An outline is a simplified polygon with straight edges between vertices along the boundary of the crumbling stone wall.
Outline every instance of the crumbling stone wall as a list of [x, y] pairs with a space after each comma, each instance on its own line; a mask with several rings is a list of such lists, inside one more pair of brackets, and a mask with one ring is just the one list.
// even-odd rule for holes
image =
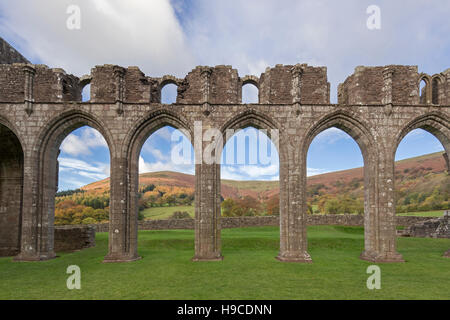
[[[386, 66], [371, 67], [361, 66], [356, 67], [354, 74], [347, 78], [344, 83], [340, 84], [338, 88], [338, 103], [355, 105], [360, 104], [384, 105], [389, 103], [402, 105], [435, 104], [450, 104], [450, 96], [448, 90], [450, 86], [449, 70], [448, 69], [442, 73], [431, 77], [425, 74], [418, 74], [417, 66], [390, 65]], [[419, 85], [422, 79], [426, 80], [427, 86], [421, 93]], [[425, 94], [425, 98], [421, 101], [421, 94]], [[433, 90], [437, 98], [433, 100]]]
[[416, 237], [439, 238], [450, 238], [450, 225], [449, 223], [450, 211], [446, 211], [443, 217], [432, 219], [430, 219], [416, 223], [410, 226], [403, 232], [402, 236]]
[[[221, 228], [238, 228], [251, 227], [274, 226], [280, 226], [280, 218], [277, 216], [256, 216], [254, 217], [221, 217], [220, 220]], [[363, 215], [354, 215], [347, 214], [345, 215], [307, 215], [307, 225], [315, 226], [322, 225], [351, 226], [364, 226], [364, 219]], [[139, 230], [158, 230], [181, 229], [195, 229], [194, 219], [160, 219], [158, 220], [149, 220], [139, 221], [138, 226]], [[408, 227], [418, 223], [427, 221], [431, 218], [425, 217], [396, 216], [396, 225], [401, 226]], [[92, 224], [91, 226], [95, 228], [97, 232], [109, 232], [109, 223]]]
[[54, 249], [56, 252], [65, 251], [74, 251], [92, 247], [96, 246], [95, 245], [95, 234], [96, 232], [95, 227], [88, 225], [80, 225], [78, 226], [59, 226], [55, 227], [55, 239], [54, 237], [55, 245]]
[[[403, 66], [369, 67], [359, 68], [339, 89], [339, 104], [330, 104], [326, 68], [303, 65], [269, 67], [261, 76], [241, 76], [230, 66], [198, 67], [182, 79], [171, 76], [147, 77], [136, 67], [125, 68], [113, 65], [96, 66], [82, 78], [66, 74], [63, 70], [28, 64], [0, 65], [0, 123], [2, 136], [16, 136], [14, 146], [23, 160], [23, 171], [18, 177], [24, 190], [2, 211], [11, 212], [16, 220], [5, 219], [5, 230], [14, 229], [21, 239], [10, 246], [19, 253], [15, 260], [43, 260], [54, 258], [54, 201], [57, 177], [57, 156], [61, 142], [74, 129], [87, 125], [96, 129], [105, 137], [111, 153], [111, 191], [109, 237], [109, 251], [105, 261], [132, 261], [137, 259], [138, 204], [138, 161], [141, 148], [148, 136], [166, 124], [184, 130], [194, 139], [194, 131], [201, 136], [210, 128], [216, 128], [225, 138], [227, 129], [239, 129], [251, 126], [261, 129], [279, 131], [277, 145], [280, 163], [280, 251], [277, 258], [282, 261], [309, 262], [306, 229], [308, 223], [306, 185], [306, 161], [309, 145], [316, 135], [331, 127], [337, 127], [348, 133], [359, 144], [364, 160], [365, 213], [363, 218], [365, 230], [365, 249], [360, 258], [376, 262], [399, 262], [403, 260], [396, 248], [395, 181], [394, 165], [396, 148], [405, 135], [416, 128], [426, 129], [440, 140], [448, 155], [450, 151], [450, 112], [449, 97], [450, 79], [448, 70], [438, 75], [437, 99], [426, 99], [424, 104], [419, 104], [419, 82], [423, 74], [417, 74], [417, 67]], [[228, 223], [220, 218], [220, 164], [196, 163], [196, 215], [193, 222], [195, 230], [195, 261], [222, 260], [220, 230]], [[259, 89], [260, 104], [241, 104], [242, 85], [246, 83], [254, 83]], [[167, 82], [178, 85], [177, 103], [170, 105], [160, 103], [160, 90]], [[87, 102], [80, 102], [82, 87], [91, 82], [91, 99]], [[11, 179], [3, 179], [0, 190], [2, 199], [14, 184]], [[4, 172], [18, 172], [19, 165], [4, 160]], [[210, 143], [204, 141], [199, 144], [201, 154]], [[2, 147], [11, 150], [8, 143], [2, 143]], [[194, 123], [201, 123], [201, 128], [195, 128]], [[20, 215], [20, 226], [15, 222]], [[1, 234], [2, 241], [8, 238]]]

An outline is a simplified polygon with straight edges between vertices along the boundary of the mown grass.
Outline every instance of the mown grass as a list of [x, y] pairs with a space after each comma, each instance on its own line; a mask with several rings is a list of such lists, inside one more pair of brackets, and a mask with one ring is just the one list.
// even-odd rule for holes
[[[0, 299], [450, 299], [450, 260], [441, 256], [450, 246], [450, 239], [398, 238], [398, 250], [402, 253], [407, 263], [380, 264], [382, 290], [368, 290], [366, 286], [366, 269], [371, 263], [358, 258], [363, 249], [363, 229], [359, 227], [311, 226], [308, 230], [309, 250], [314, 262], [310, 264], [284, 263], [274, 260], [279, 248], [279, 229], [275, 227], [228, 229], [222, 231], [222, 244], [224, 260], [219, 262], [191, 262], [194, 252], [194, 234], [193, 230], [139, 231], [139, 253], [143, 259], [129, 263], [103, 264], [102, 260], [107, 251], [107, 233], [98, 233], [96, 247], [73, 253], [58, 253], [59, 257], [53, 260], [40, 262], [12, 262], [11, 258], [0, 258]], [[68, 290], [66, 286], [66, 268], [70, 265], [78, 265], [81, 269], [81, 290]]]
[[[187, 211], [193, 219], [195, 216], [195, 206], [175, 206], [173, 207], [156, 207], [148, 208], [142, 211], [146, 219], [166, 219], [170, 218], [175, 211]], [[432, 217], [442, 217], [445, 210], [437, 210], [435, 211], [418, 212], [402, 213], [398, 213], [397, 216], [409, 216]], [[317, 210], [317, 205], [313, 205], [313, 210]], [[320, 214], [319, 212], [314, 214]]]
[[418, 212], [400, 213], [396, 214], [399, 216], [410, 216], [429, 217], [442, 217], [444, 213], [445, 210], [437, 210], [435, 211]]
[[179, 211], [187, 211], [193, 219], [195, 216], [195, 207], [193, 206], [176, 206], [172, 207], [153, 207], [145, 209], [141, 211], [146, 219], [167, 219], [172, 216], [174, 212]]

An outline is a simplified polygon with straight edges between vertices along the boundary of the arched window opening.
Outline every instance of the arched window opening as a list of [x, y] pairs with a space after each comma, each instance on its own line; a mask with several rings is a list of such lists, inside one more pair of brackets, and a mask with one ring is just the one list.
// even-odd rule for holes
[[362, 153], [356, 141], [349, 135], [345, 132], [337, 128], [333, 127], [319, 133], [314, 139], [310, 145], [307, 156], [307, 205], [309, 214], [364, 214], [365, 195], [364, 164]]
[[415, 129], [408, 133], [400, 143], [396, 151], [395, 176], [396, 210], [397, 215], [439, 217], [443, 215], [443, 211], [450, 209], [450, 180], [446, 161], [444, 157], [444, 149], [440, 141], [432, 134], [422, 129]]
[[420, 81], [419, 90], [420, 100], [420, 104], [426, 104], [428, 103], [428, 99], [427, 95], [428, 87], [427, 83], [425, 79], [423, 79]]
[[177, 99], [177, 89], [178, 89], [177, 85], [176, 85], [172, 83], [167, 83], [169, 84], [165, 84], [161, 89], [161, 103], [166, 104], [171, 104], [176, 103]]
[[88, 102], [90, 99], [90, 92], [91, 84], [89, 83], [83, 87], [81, 95], [82, 95], [81, 100], [83, 102]]
[[194, 194], [195, 196], [195, 178], [194, 151], [190, 140], [182, 131], [170, 126], [164, 126], [151, 134], [142, 146], [139, 157], [138, 214], [139, 219], [168, 219], [191, 218], [195, 218]]
[[223, 149], [221, 160], [221, 214], [225, 217], [254, 216], [277, 216], [280, 214], [279, 181], [279, 157], [277, 149], [270, 137], [269, 139], [270, 132], [256, 129], [253, 127], [248, 127], [238, 131], [230, 130], [228, 134], [229, 138]]
[[252, 83], [247, 83], [242, 86], [242, 103], [247, 104], [256, 103], [254, 104], [259, 103], [259, 91], [256, 85]]
[[109, 217], [110, 189], [109, 179], [110, 173], [110, 155], [107, 143], [99, 131], [88, 126], [83, 126], [73, 131], [65, 137], [60, 146], [57, 165], [58, 170], [57, 177], [57, 191], [55, 197], [55, 225], [90, 224], [95, 224], [108, 221]]

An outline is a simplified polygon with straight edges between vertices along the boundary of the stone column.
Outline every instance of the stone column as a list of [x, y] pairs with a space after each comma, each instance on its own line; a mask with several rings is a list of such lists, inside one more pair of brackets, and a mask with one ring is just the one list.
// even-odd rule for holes
[[220, 204], [220, 164], [196, 164], [195, 169], [196, 192], [195, 193], [195, 255], [192, 261], [215, 261], [223, 259], [221, 252]]
[[24, 98], [25, 110], [29, 117], [33, 111], [33, 94], [34, 78], [36, 70], [35, 69], [33, 65], [26, 65], [23, 69], [25, 78], [24, 85]]
[[306, 199], [306, 158], [302, 153], [297, 160], [295, 156], [295, 146], [287, 141], [294, 141], [295, 139], [286, 138], [279, 144], [282, 148], [286, 147], [286, 155], [280, 150], [280, 242], [280, 251], [277, 259], [284, 262], [294, 262], [309, 263], [313, 261], [307, 251], [306, 216], [307, 212]]
[[[131, 205], [137, 200], [137, 192], [135, 184], [129, 182], [127, 160], [125, 159], [113, 157], [111, 160], [111, 181], [110, 202], [109, 225], [109, 251], [107, 256], [105, 257], [104, 262], [123, 262], [134, 261], [140, 259], [137, 253], [137, 242], [138, 220], [136, 206]], [[130, 183], [130, 190], [127, 188]]]
[[[53, 221], [49, 221], [53, 218], [54, 213], [50, 214], [43, 209], [48, 208], [48, 199], [42, 199], [45, 201], [40, 201], [40, 197], [43, 190], [40, 188], [46, 188], [42, 184], [40, 177], [42, 176], [39, 167], [39, 163], [35, 156], [24, 150], [24, 174], [23, 187], [22, 214], [21, 237], [21, 246], [19, 255], [15, 256], [13, 261], [34, 261], [47, 260], [55, 258], [53, 243]], [[44, 192], [54, 196], [55, 189]], [[54, 168], [56, 170], [56, 161]]]
[[114, 69], [114, 74], [116, 85], [116, 95], [115, 100], [117, 108], [116, 107], [117, 114], [122, 115], [123, 113], [124, 88], [124, 79], [125, 69], [121, 67], [116, 66]]
[[376, 166], [376, 170], [374, 170], [369, 174], [374, 176], [373, 185], [369, 186], [371, 194], [368, 203], [369, 208], [366, 207], [365, 214], [369, 213], [369, 216], [365, 216], [365, 250], [359, 258], [377, 263], [390, 262], [404, 262], [402, 256], [397, 252], [396, 243], [397, 240], [396, 231], [395, 200], [394, 179], [394, 162], [393, 153], [385, 148], [381, 147], [382, 152], [375, 158], [375, 163], [368, 166]]
[[202, 89], [203, 96], [202, 97], [202, 104], [209, 103], [210, 97], [210, 79], [212, 71], [212, 67], [202, 67], [201, 69]]
[[291, 69], [292, 79], [292, 89], [293, 103], [296, 104], [301, 104], [301, 100], [302, 82], [302, 78], [304, 70], [303, 65], [297, 64]]
[[[221, 249], [221, 231], [220, 220], [221, 216], [220, 181], [220, 159], [217, 158], [221, 153], [221, 149], [206, 149], [213, 145], [212, 141], [217, 139], [218, 145], [221, 146], [222, 140], [222, 135], [220, 131], [212, 128], [209, 125], [203, 126], [201, 122], [196, 122], [194, 130], [195, 168], [195, 255], [192, 261], [213, 261], [222, 260]], [[204, 139], [209, 141], [203, 141], [207, 129], [212, 130], [213, 134]], [[203, 154], [205, 150], [209, 151]]]
[[385, 68], [383, 71], [383, 77], [382, 98], [382, 102], [385, 106], [385, 113], [389, 116], [392, 112], [393, 107], [392, 92], [392, 79], [394, 71], [393, 70], [389, 68]]
[[[440, 104], [443, 104], [450, 105], [450, 69], [446, 69], [448, 70], [444, 71], [445, 81], [443, 85], [443, 93], [446, 98], [447, 99], [443, 99], [443, 102]], [[445, 102], [447, 103], [444, 103]]]

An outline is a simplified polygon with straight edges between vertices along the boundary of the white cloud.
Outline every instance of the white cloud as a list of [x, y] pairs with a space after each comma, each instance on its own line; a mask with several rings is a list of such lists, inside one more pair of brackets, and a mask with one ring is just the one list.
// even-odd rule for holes
[[335, 143], [340, 140], [347, 139], [351, 139], [353, 138], [340, 129], [333, 127], [328, 129], [327, 129], [318, 134], [314, 139], [316, 143], [317, 142], [327, 144], [331, 144]]
[[60, 170], [70, 171], [71, 170], [76, 171], [81, 171], [88, 172], [99, 175], [103, 177], [100, 179], [106, 178], [109, 174], [109, 165], [97, 162], [93, 166], [84, 161], [79, 159], [63, 157], [58, 158]]
[[173, 164], [173, 163], [169, 161], [165, 162], [159, 161], [151, 163], [145, 162], [144, 158], [141, 155], [139, 158], [139, 173], [155, 172], [162, 171], [173, 171], [186, 173], [190, 174], [194, 174], [195, 170], [194, 165], [183, 165]]
[[59, 184], [64, 186], [64, 188], [69, 186], [73, 188], [78, 188], [83, 186], [91, 182], [106, 179], [110, 174], [110, 166], [111, 165], [99, 162], [94, 162], [91, 164], [79, 159], [64, 157], [59, 157], [58, 160], [59, 164], [60, 178], [60, 182]]
[[[141, 0], [91, 0], [87, 1], [77, 0], [42, 0], [38, 1], [16, 0], [14, 1], [1, 1], [0, 6], [2, 17], [0, 24], [0, 33], [8, 40], [21, 43], [22, 53], [33, 61], [38, 61], [54, 67], [60, 67], [79, 76], [90, 73], [91, 67], [108, 63], [121, 65], [125, 67], [138, 65], [144, 72], [154, 76], [166, 74], [182, 75], [192, 69], [193, 62], [181, 28], [176, 18], [169, 0], [155, 0], [151, 1]], [[81, 30], [69, 30], [65, 24], [69, 16], [66, 12], [68, 5], [78, 5], [81, 10]]]
[[273, 164], [268, 166], [252, 165], [221, 165], [221, 178], [231, 180], [278, 180], [279, 174], [279, 168], [278, 164]]
[[69, 154], [73, 156], [84, 155], [91, 155], [92, 153], [91, 148], [104, 147], [109, 148], [105, 140], [101, 134], [96, 130], [92, 128], [88, 127], [81, 130], [81, 136], [78, 136], [72, 133], [67, 136], [63, 141], [60, 148], [63, 152]]
[[287, 0], [283, 1], [261, 0], [240, 1], [236, 0], [221, 1], [199, 0], [192, 4], [188, 20], [184, 23], [189, 43], [200, 64], [205, 65], [229, 64], [238, 69], [240, 75], [251, 74], [259, 75], [264, 65], [305, 63], [328, 67], [328, 78], [331, 84], [331, 93], [332, 101], [337, 102], [337, 85], [353, 72], [357, 65], [377, 65], [402, 64], [419, 65], [420, 70], [431, 74], [441, 72], [448, 67], [448, 34], [450, 30], [450, 23], [444, 23], [450, 15], [450, 1], [436, 0], [431, 8], [429, 1], [419, 0], [408, 1], [407, 5], [400, 1], [379, 0], [376, 4], [380, 6], [382, 19], [381, 30], [369, 30], [366, 25], [368, 16], [365, 9], [374, 2], [355, 0], [332, 1], [326, 0]]
[[316, 168], [307, 168], [307, 176], [311, 176], [318, 175], [330, 172], [329, 170]]

